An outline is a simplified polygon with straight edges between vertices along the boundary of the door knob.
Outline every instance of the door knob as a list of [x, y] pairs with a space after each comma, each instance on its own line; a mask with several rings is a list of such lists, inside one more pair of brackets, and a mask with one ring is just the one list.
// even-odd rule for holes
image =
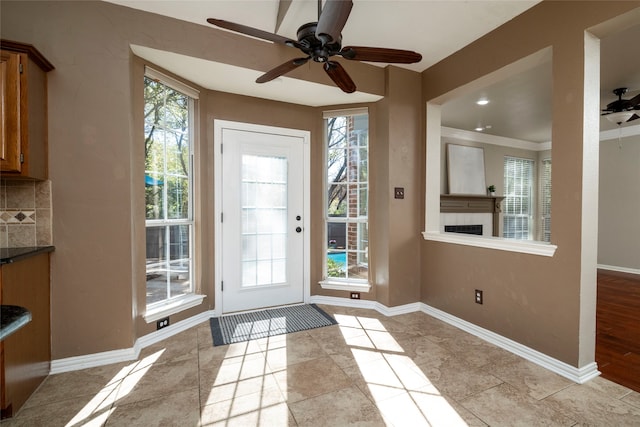
[[303, 230], [302, 229], [301, 227], [296, 227], [296, 229], [295, 229], [297, 233], [299, 233]]

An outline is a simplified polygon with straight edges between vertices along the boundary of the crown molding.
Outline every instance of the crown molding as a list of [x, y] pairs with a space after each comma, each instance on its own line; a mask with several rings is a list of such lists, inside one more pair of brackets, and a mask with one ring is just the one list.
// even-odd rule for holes
[[640, 124], [637, 125], [621, 127], [600, 132], [600, 142], [611, 140], [616, 140], [622, 138], [633, 136], [640, 135]]
[[441, 127], [441, 136], [461, 140], [478, 142], [486, 144], [511, 147], [523, 149], [531, 151], [543, 151], [551, 149], [551, 141], [540, 143], [524, 140], [493, 135], [484, 133], [446, 127]]
[[[541, 151], [550, 150], [552, 145], [551, 141], [540, 143], [524, 140], [492, 135], [484, 133], [465, 130], [441, 126], [441, 136], [460, 140], [478, 142], [486, 144], [511, 147], [534, 151]], [[636, 125], [628, 126], [602, 131], [600, 133], [600, 142], [640, 135], [640, 124]]]

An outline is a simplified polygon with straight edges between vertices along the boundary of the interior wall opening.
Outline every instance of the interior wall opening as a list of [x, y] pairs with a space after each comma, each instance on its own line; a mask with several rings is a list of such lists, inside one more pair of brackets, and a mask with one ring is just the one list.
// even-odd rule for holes
[[[552, 102], [552, 75], [551, 48], [547, 48], [430, 101], [427, 106], [427, 182], [425, 230], [429, 234], [443, 234], [445, 225], [466, 225], [444, 223], [452, 220], [440, 213], [440, 195], [452, 194], [451, 178], [461, 178], [453, 174], [468, 174], [465, 168], [454, 170], [447, 157], [447, 146], [452, 145], [481, 149], [484, 185], [475, 189], [473, 196], [487, 196], [493, 191], [498, 198], [500, 214], [499, 229], [485, 234], [506, 238], [515, 236], [533, 243], [552, 241], [551, 222]], [[517, 173], [521, 163], [531, 167], [527, 174]], [[521, 233], [514, 233], [514, 228], [524, 228]], [[509, 159], [523, 159], [527, 162], [515, 162]]]

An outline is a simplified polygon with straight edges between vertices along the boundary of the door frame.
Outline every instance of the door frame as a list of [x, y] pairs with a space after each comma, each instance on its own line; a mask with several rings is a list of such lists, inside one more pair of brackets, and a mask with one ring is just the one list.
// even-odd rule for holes
[[214, 119], [214, 230], [214, 249], [215, 253], [214, 260], [214, 298], [214, 313], [219, 316], [224, 313], [222, 294], [222, 220], [222, 158], [220, 154], [222, 149], [222, 135], [224, 129], [284, 135], [301, 138], [303, 145], [303, 238], [303, 295], [304, 303], [309, 303], [310, 297], [310, 181], [310, 131], [269, 126], [248, 123]]

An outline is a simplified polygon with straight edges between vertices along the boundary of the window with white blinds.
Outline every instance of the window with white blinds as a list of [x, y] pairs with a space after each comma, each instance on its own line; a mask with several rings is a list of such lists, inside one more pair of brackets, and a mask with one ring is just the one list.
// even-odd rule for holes
[[505, 199], [503, 203], [503, 237], [506, 238], [522, 240], [532, 240], [533, 236], [532, 224], [533, 210], [533, 180], [534, 160], [505, 156], [504, 161], [504, 190]]
[[552, 166], [551, 159], [545, 159], [542, 161], [541, 182], [541, 216], [540, 214], [541, 222], [541, 233], [540, 240], [546, 242], [550, 242], [551, 228], [551, 198], [552, 184], [551, 180]]

